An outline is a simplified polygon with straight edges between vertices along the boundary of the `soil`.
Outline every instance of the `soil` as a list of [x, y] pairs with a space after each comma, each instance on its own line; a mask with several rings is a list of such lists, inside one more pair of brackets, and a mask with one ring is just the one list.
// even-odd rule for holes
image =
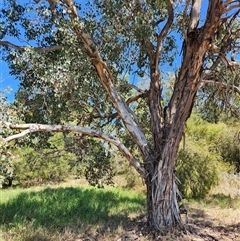
[[131, 228], [118, 239], [115, 240], [120, 241], [148, 241], [146, 240], [153, 241], [199, 241], [240, 241], [240, 215], [238, 222], [234, 222], [234, 224], [228, 225], [219, 225], [220, 220], [217, 220], [207, 215], [202, 210], [192, 209], [190, 217], [188, 220], [188, 224], [186, 226], [187, 231], [183, 232], [175, 231], [175, 234], [161, 234], [158, 232], [152, 230], [148, 230], [145, 222], [136, 220], [132, 222], [132, 225], [136, 227], [131, 229]]
[[165, 234], [165, 235], [149, 230], [144, 222], [133, 222], [133, 226], [117, 239], [112, 239], [118, 241], [148, 241], [146, 240], [153, 241], [195, 241], [240, 241], [240, 222], [237, 224], [226, 226], [216, 225], [211, 221], [195, 218], [190, 218], [189, 222], [186, 226], [187, 232], [180, 232], [176, 231], [175, 234]]
[[[146, 222], [145, 218], [136, 218], [122, 225], [121, 231], [116, 234], [116, 230], [111, 229], [114, 227], [109, 227], [109, 230], [98, 230], [94, 235], [91, 231], [87, 234], [86, 232], [84, 236], [79, 237], [79, 239], [74, 239], [77, 241], [103, 241], [107, 240], [112, 241], [240, 241], [240, 215], [238, 222], [234, 222], [234, 224], [226, 225], [220, 225], [221, 221], [213, 218], [205, 213], [203, 210], [193, 209], [192, 208], [190, 216], [186, 225], [186, 231], [175, 231], [171, 234], [167, 233], [163, 234], [156, 231], [151, 230], [146, 226]], [[238, 213], [240, 210], [237, 210]]]

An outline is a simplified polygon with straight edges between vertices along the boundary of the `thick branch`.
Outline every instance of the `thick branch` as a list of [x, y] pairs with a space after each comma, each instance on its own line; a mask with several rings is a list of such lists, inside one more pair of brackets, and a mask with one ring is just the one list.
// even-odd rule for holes
[[183, 17], [181, 25], [184, 38], [185, 41], [187, 41], [187, 35], [185, 27], [186, 24], [187, 12], [190, 2], [190, 0], [187, 0], [186, 3], [183, 14]]
[[229, 12], [234, 9], [239, 9], [240, 7], [240, 3], [239, 3], [232, 5], [225, 9], [223, 13], [224, 14]]
[[[92, 118], [99, 118], [113, 120], [114, 118], [118, 117], [118, 113], [117, 112], [113, 113], [101, 114], [102, 113], [91, 115]], [[126, 102], [128, 105], [136, 101], [141, 98], [144, 98], [148, 96], [148, 92], [144, 91], [146, 92], [139, 93], [138, 95], [134, 96], [131, 97], [126, 100]]]
[[72, 29], [75, 33], [81, 40], [84, 44], [86, 53], [94, 66], [101, 82], [108, 94], [111, 99], [113, 104], [122, 120], [126, 128], [129, 132], [138, 146], [142, 153], [145, 158], [144, 159], [150, 158], [151, 152], [150, 147], [146, 138], [146, 137], [141, 129], [133, 119], [126, 103], [118, 92], [116, 88], [113, 83], [114, 79], [111, 71], [106, 64], [101, 58], [99, 51], [92, 38], [86, 31], [84, 27], [83, 23], [81, 23], [80, 18], [77, 13], [76, 8], [72, 0], [65, 0], [69, 13], [70, 11], [70, 16], [72, 20]]
[[101, 139], [110, 143], [116, 146], [119, 150], [122, 153], [141, 175], [144, 179], [146, 176], [145, 169], [141, 166], [140, 162], [133, 156], [124, 144], [115, 138], [111, 136], [105, 134], [97, 130], [92, 129], [84, 127], [69, 125], [53, 125], [31, 124], [19, 124], [15, 125], [11, 124], [8, 126], [12, 129], [20, 130], [24, 130], [23, 132], [8, 137], [4, 139], [6, 143], [16, 139], [21, 138], [27, 135], [28, 134], [36, 132], [60, 132], [71, 131], [80, 133], [93, 137]]
[[222, 4], [225, 6], [225, 7], [232, 3], [239, 2], [239, 0], [227, 0], [227, 1]]
[[[58, 45], [54, 46], [44, 47], [31, 47], [34, 51], [41, 53], [47, 53], [53, 51], [61, 50], [65, 47], [64, 46]], [[27, 47], [28, 46], [19, 46], [11, 43], [7, 41], [0, 41], [0, 45], [6, 47], [12, 48], [17, 50], [21, 52], [27, 51], [25, 50], [28, 48], [29, 48], [29, 46]]]
[[209, 48], [212, 39], [221, 22], [221, 18], [223, 10], [222, 4], [222, 0], [213, 0], [209, 1], [209, 4], [205, 23], [203, 27], [197, 28], [200, 16], [199, 16], [201, 0], [193, 0], [193, 8], [191, 12], [191, 16], [188, 33], [187, 40], [184, 46], [184, 54], [181, 68], [178, 75], [177, 79], [175, 83], [173, 94], [171, 98], [168, 106], [166, 110], [166, 121], [172, 126], [170, 131], [175, 132], [175, 126], [182, 122], [185, 123], [187, 119], [190, 115], [193, 107], [195, 97], [201, 83], [201, 79], [202, 69], [206, 52]]

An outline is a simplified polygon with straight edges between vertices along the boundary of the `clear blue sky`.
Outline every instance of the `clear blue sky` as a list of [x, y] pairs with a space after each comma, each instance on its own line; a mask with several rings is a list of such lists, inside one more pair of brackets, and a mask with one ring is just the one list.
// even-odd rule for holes
[[[0, 53], [0, 91], [6, 88], [7, 87], [11, 87], [12, 89], [11, 93], [6, 95], [9, 101], [12, 102], [14, 101], [14, 95], [18, 89], [19, 85], [19, 81], [15, 79], [15, 77], [10, 75], [7, 63], [3, 62], [1, 58], [1, 51]], [[203, 0], [203, 6], [201, 10], [201, 12], [203, 16], [206, 14], [207, 4], [208, 1], [207, 0]], [[12, 38], [6, 37], [5, 38], [1, 40], [5, 41], [9, 41], [16, 44], [19, 44], [19, 42]], [[4, 7], [3, 6], [3, 2], [4, 1], [0, 0], [0, 8]], [[29, 0], [22, 0], [18, 2], [24, 3], [22, 2], [29, 2]], [[182, 42], [179, 38], [178, 44], [179, 42], [179, 46], [181, 46]], [[85, 0], [84, 1], [80, 1], [81, 3], [85, 2]], [[78, 3], [79, 0], [77, 0]]]

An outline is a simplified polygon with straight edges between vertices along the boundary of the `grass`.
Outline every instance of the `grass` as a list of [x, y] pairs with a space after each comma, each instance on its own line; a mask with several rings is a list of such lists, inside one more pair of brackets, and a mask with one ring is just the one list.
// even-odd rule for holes
[[143, 194], [137, 194], [133, 192], [115, 188], [99, 189], [87, 187], [82, 188], [78, 187], [58, 187], [56, 188], [44, 188], [32, 191], [32, 189], [26, 190], [1, 190], [0, 193], [0, 238], [3, 240], [25, 241], [36, 240], [72, 240], [68, 238], [62, 239], [63, 236], [71, 233], [72, 237], [78, 233], [85, 233], [87, 230], [95, 228], [96, 234], [102, 230], [114, 231], [119, 228], [135, 216], [143, 213], [145, 208], [145, 198]]
[[[189, 226], [198, 231], [187, 236], [177, 239], [171, 237], [157, 238], [143, 230], [143, 224], [146, 205], [145, 204], [145, 196], [142, 188], [135, 187], [131, 190], [122, 189], [119, 184], [114, 188], [99, 189], [90, 187], [86, 183], [81, 180], [74, 180], [53, 186], [43, 187], [35, 187], [27, 189], [10, 189], [0, 190], [0, 241], [86, 241], [95, 240], [99, 241], [108, 240], [112, 241], [129, 240], [138, 240], [142, 241], [153, 240], [208, 240], [209, 235], [215, 235], [217, 240], [240, 240], [240, 219], [240, 177], [235, 175], [223, 174], [219, 185], [211, 191], [207, 198], [201, 200], [188, 202], [190, 222]], [[124, 181], [122, 179], [120, 182], [125, 187]]]

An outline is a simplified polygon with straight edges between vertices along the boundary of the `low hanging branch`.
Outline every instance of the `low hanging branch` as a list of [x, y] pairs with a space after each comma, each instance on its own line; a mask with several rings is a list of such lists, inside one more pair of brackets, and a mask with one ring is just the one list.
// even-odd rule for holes
[[127, 159], [135, 168], [143, 178], [146, 178], [146, 175], [145, 170], [141, 165], [138, 159], [132, 155], [125, 145], [117, 139], [111, 136], [105, 134], [97, 130], [92, 129], [84, 127], [77, 126], [71, 125], [54, 125], [34, 124], [8, 124], [11, 129], [19, 130], [23, 130], [22, 132], [8, 137], [4, 139], [5, 142], [9, 142], [13, 140], [21, 138], [29, 134], [37, 132], [70, 132], [68, 131], [76, 132], [88, 135], [89, 136], [98, 138], [108, 142], [112, 144], [118, 148], [124, 155]]

